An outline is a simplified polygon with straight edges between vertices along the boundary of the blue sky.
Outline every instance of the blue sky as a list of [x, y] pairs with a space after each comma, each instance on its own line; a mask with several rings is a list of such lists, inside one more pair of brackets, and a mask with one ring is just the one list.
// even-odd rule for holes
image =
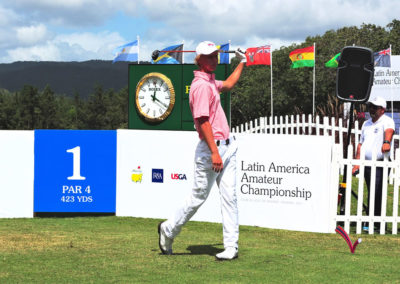
[[[140, 60], [150, 60], [152, 51], [184, 42], [187, 50], [193, 50], [199, 41], [208, 40], [221, 44], [231, 41], [233, 49], [239, 47], [244, 48], [272, 44], [273, 49], [304, 41], [307, 36], [321, 35], [327, 30], [340, 28], [344, 26], [359, 26], [363, 23], [370, 23], [385, 26], [395, 18], [400, 19], [400, 2], [395, 0], [321, 0], [317, 1], [303, 0], [249, 0], [245, 1], [231, 0], [174, 0], [145, 0], [139, 1], [109, 0], [0, 0], [0, 63], [7, 63], [17, 61], [81, 61], [97, 59], [112, 60], [114, 56], [112, 52], [116, 47], [140, 37]], [[186, 63], [191, 59], [187, 56]]]

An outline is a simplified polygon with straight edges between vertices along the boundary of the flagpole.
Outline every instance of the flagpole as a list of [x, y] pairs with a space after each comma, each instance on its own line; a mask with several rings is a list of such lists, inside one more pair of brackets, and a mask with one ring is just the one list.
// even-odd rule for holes
[[[182, 64], [184, 64], [184, 54], [186, 53], [182, 52]], [[183, 39], [182, 44], [182, 50], [184, 50], [184, 42], [185, 42]]]
[[273, 117], [273, 78], [272, 65], [273, 67], [272, 62], [272, 45], [270, 45], [270, 59], [271, 65], [270, 69], [271, 75], [270, 73], [271, 81], [271, 117]]
[[313, 77], [313, 118], [315, 115], [315, 69], [316, 61], [315, 63], [316, 59], [315, 61], [316, 55], [316, 46], [315, 41], [313, 45], [314, 49], [314, 60]]
[[[231, 47], [231, 40], [228, 40], [228, 51]], [[230, 56], [228, 52], [228, 63], [226, 64], [230, 64]]]
[[140, 64], [140, 59], [139, 55], [140, 47], [140, 40], [139, 35], [137, 35], [138, 49], [138, 64]]
[[[391, 108], [392, 120], [393, 118], [393, 86], [392, 81], [390, 85], [391, 97]], [[389, 56], [390, 64], [390, 70], [392, 69], [391, 66], [391, 62], [392, 50], [391, 46], [392, 46], [390, 43], [389, 48], [389, 52], [390, 58]]]

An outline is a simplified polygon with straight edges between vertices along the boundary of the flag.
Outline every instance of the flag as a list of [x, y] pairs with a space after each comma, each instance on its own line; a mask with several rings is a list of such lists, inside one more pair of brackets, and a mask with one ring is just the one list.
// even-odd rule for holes
[[[229, 53], [218, 53], [218, 64], [229, 64]], [[221, 45], [215, 47], [223, 51], [228, 51], [229, 49], [229, 43], [225, 43], [227, 44], [223, 44]]]
[[339, 53], [337, 54], [327, 62], [325, 64], [326, 67], [331, 68], [337, 68], [338, 66], [338, 61], [341, 53]]
[[113, 63], [117, 61], [138, 61], [138, 54], [139, 50], [138, 43], [138, 39], [134, 41], [118, 47], [114, 50], [114, 54], [116, 54], [115, 59], [114, 57]]
[[271, 50], [270, 45], [266, 45], [266, 46], [247, 48], [246, 52], [246, 56], [247, 60], [246, 66], [255, 65], [271, 65]]
[[377, 52], [374, 53], [374, 66], [381, 67], [391, 67], [390, 57], [391, 53], [391, 51], [389, 47], [388, 49], [387, 49]]
[[297, 49], [291, 52], [289, 56], [292, 62], [291, 68], [312, 67], [314, 66], [315, 59], [314, 56], [314, 46], [310, 46], [301, 49]]
[[[167, 47], [163, 49], [160, 52], [158, 58], [155, 60], [151, 60], [152, 65], [153, 64], [182, 64], [182, 52], [167, 52], [168, 51], [182, 51], [183, 49], [183, 44], [179, 44], [181, 45], [176, 45]], [[162, 52], [162, 51], [166, 51], [166, 52]]]

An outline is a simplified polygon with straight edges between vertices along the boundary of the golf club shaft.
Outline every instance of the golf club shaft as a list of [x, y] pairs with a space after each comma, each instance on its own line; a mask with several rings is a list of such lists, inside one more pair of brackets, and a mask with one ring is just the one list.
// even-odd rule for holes
[[[158, 52], [169, 52], [167, 53], [174, 52], [197, 52], [193, 50], [162, 50]], [[235, 51], [225, 51], [221, 50], [220, 52], [223, 53], [235, 53]]]
[[[152, 54], [152, 59], [156, 61], [160, 54], [161, 53], [167, 53], [165, 54], [176, 52], [176, 53], [189, 52], [197, 52], [193, 50], [164, 50], [160, 51], [158, 50], [154, 50]], [[235, 53], [235, 51], [226, 51], [220, 50], [221, 53]]]

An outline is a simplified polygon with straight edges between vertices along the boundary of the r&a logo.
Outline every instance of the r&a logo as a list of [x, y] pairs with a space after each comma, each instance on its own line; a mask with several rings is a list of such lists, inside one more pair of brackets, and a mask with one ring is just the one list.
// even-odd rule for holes
[[163, 183], [163, 169], [152, 169], [152, 182], [155, 183]]

